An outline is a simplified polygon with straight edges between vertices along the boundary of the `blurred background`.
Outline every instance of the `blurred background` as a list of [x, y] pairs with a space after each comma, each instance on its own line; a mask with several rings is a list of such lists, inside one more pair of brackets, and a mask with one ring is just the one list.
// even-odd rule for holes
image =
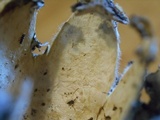
[[[77, 2], [77, 0], [45, 0], [45, 6], [41, 9], [40, 10], [38, 15], [37, 26], [36, 30], [38, 39], [42, 42], [48, 41], [52, 39], [54, 35], [58, 30], [60, 25], [66, 21], [70, 16], [72, 14], [70, 8], [73, 4]], [[116, 4], [117, 3], [122, 7], [125, 13], [129, 16], [134, 14], [139, 15], [141, 15], [146, 17], [150, 20], [152, 24], [154, 29], [155, 35], [157, 38], [159, 42], [160, 38], [160, 0], [114, 0]], [[122, 68], [126, 65], [128, 61], [133, 60], [134, 60], [135, 56], [134, 52], [141, 40], [141, 38], [137, 32], [132, 28], [128, 25], [119, 24], [119, 31], [121, 38], [121, 47], [122, 53], [121, 68]], [[157, 69], [158, 60], [157, 63], [152, 69], [153, 70]]]

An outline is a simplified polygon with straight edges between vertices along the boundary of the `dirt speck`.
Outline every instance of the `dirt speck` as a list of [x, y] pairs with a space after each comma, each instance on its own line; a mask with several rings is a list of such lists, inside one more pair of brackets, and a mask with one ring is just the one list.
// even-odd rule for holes
[[113, 111], [116, 111], [117, 109], [117, 107], [115, 105], [113, 108]]
[[32, 116], [35, 116], [37, 112], [37, 110], [32, 108], [31, 113]]
[[70, 106], [73, 106], [75, 102], [75, 100], [71, 100], [66, 103]]
[[93, 117], [92, 117], [87, 120], [93, 120]]
[[17, 63], [15, 66], [15, 69], [17, 69], [19, 65]]
[[34, 91], [35, 92], [39, 91], [38, 90], [37, 87]]
[[106, 120], [111, 120], [111, 117], [110, 116], [106, 116], [105, 119]]
[[48, 72], [47, 71], [43, 73], [43, 75], [47, 75]]
[[49, 90], [51, 89], [47, 89], [47, 92], [51, 91]]
[[44, 101], [41, 105], [41, 106], [45, 106], [45, 105]]

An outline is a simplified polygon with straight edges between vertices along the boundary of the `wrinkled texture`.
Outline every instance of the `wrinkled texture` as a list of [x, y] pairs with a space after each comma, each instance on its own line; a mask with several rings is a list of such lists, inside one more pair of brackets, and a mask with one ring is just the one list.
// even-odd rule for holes
[[[37, 11], [39, 7], [35, 6], [36, 0], [28, 2], [30, 3], [20, 5], [17, 3], [12, 10], [3, 13], [2, 17], [0, 19], [0, 52], [1, 56], [0, 67], [0, 83], [1, 89], [10, 91], [12, 95], [19, 96], [19, 88], [23, 82], [29, 78], [34, 82], [34, 87], [33, 94], [30, 106], [27, 112], [23, 117], [28, 120], [33, 119], [47, 120], [50, 119], [75, 119], [79, 120], [88, 119], [106, 119], [110, 118], [117, 119], [122, 117], [133, 98], [139, 83], [140, 83], [141, 73], [144, 69], [139, 69], [140, 73], [135, 70], [136, 66], [132, 68], [133, 72], [131, 70], [129, 75], [135, 75], [123, 79], [125, 83], [121, 82], [115, 92], [109, 97], [106, 96], [118, 71], [119, 59], [119, 50], [118, 32], [107, 14], [103, 15], [96, 13], [88, 13], [81, 16], [75, 16], [74, 13], [67, 22], [66, 21], [59, 32], [51, 42], [51, 45], [47, 47], [45, 54], [37, 56], [33, 56], [32, 51], [32, 41], [34, 36]], [[119, 108], [119, 112], [116, 112], [117, 104]], [[137, 79], [133, 81], [134, 76], [137, 76]], [[121, 96], [124, 99], [118, 100]], [[24, 33], [26, 37], [23, 37]]]

